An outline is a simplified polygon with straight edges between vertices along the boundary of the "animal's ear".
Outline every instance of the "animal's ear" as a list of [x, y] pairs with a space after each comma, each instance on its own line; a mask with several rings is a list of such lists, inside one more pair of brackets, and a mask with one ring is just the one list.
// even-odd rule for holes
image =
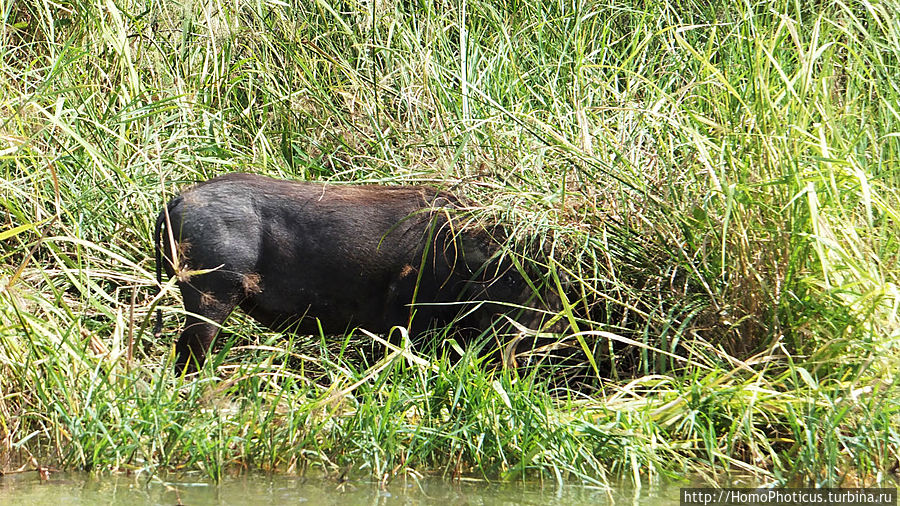
[[558, 278], [561, 286], [566, 290], [571, 289], [575, 284], [575, 283], [570, 275], [564, 271], [559, 269], [554, 269], [555, 274]]
[[461, 257], [470, 271], [474, 273], [482, 269], [491, 259], [487, 246], [482, 239], [472, 234], [462, 233], [459, 236], [459, 241]]
[[442, 195], [438, 195], [431, 201], [431, 207], [434, 209], [449, 208], [454, 209], [457, 207], [452, 200]]

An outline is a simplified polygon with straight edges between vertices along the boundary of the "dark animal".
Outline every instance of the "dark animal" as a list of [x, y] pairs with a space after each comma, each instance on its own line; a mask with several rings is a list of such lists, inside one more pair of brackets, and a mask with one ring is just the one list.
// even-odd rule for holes
[[[457, 327], [487, 328], [500, 312], [516, 315], [524, 326], [537, 327], [556, 303], [542, 302], [517, 266], [502, 251], [501, 239], [492, 235], [500, 229], [466, 225], [459, 209], [465, 207], [454, 195], [426, 187], [347, 186], [278, 180], [253, 174], [234, 173], [197, 184], [173, 199], [158, 217], [154, 233], [158, 280], [163, 268], [169, 276], [176, 276], [188, 317], [176, 347], [176, 368], [192, 370], [201, 365], [220, 325], [237, 306], [270, 329], [315, 334], [321, 329], [327, 334], [339, 334], [357, 326], [376, 333], [386, 333], [394, 326], [406, 326], [412, 335], [457, 321]], [[521, 313], [525, 307], [534, 308], [523, 318]]]

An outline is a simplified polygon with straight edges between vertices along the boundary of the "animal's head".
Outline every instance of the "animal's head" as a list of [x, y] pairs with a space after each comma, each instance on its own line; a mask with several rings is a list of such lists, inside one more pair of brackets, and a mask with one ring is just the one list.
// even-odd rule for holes
[[465, 299], [474, 302], [485, 302], [478, 325], [483, 328], [501, 314], [507, 315], [526, 328], [548, 332], [565, 332], [567, 324], [557, 316], [564, 308], [558, 289], [565, 285], [565, 280], [545, 266], [525, 256], [510, 250], [496, 241], [486, 240], [484, 234], [474, 234], [463, 240], [467, 268], [471, 275], [467, 285]]

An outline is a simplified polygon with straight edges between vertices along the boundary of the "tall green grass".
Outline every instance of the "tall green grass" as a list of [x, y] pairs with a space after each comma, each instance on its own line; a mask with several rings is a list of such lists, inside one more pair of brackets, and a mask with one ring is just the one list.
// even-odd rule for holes
[[[900, 5], [895, 2], [632, 2], [305, 2], [0, 2], [0, 198], [4, 219], [0, 234], [0, 471], [35, 465], [146, 472], [197, 469], [214, 477], [250, 468], [297, 472], [309, 467], [382, 479], [420, 473], [603, 483], [700, 474], [713, 482], [732, 472], [750, 472], [763, 481], [841, 485], [886, 481], [898, 463], [898, 292], [896, 275], [900, 136]], [[373, 341], [368, 335], [287, 337], [264, 332], [240, 314], [229, 319], [226, 330], [235, 335], [197, 378], [172, 375], [172, 344], [182, 312], [171, 283], [157, 296], [149, 232], [156, 212], [167, 199], [192, 182], [235, 170], [309, 180], [432, 184], [464, 194], [512, 231], [518, 242], [542, 244], [554, 271], [575, 282], [562, 315], [580, 331], [536, 341], [564, 358], [525, 354], [520, 371], [500, 370], [461, 343], [431, 350], [377, 346], [375, 357], [358, 352]], [[156, 306], [166, 314], [166, 337], [153, 340], [148, 322]]]

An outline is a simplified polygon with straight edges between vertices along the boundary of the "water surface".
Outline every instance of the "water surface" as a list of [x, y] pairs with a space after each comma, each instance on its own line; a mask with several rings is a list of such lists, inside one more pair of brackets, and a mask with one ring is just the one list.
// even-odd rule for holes
[[350, 506], [359, 505], [400, 504], [539, 505], [622, 504], [677, 505], [679, 485], [644, 487], [637, 489], [630, 487], [610, 490], [576, 485], [558, 486], [554, 483], [534, 484], [511, 483], [499, 484], [472, 480], [450, 481], [430, 478], [420, 480], [398, 478], [383, 488], [374, 482], [358, 481], [339, 483], [332, 479], [273, 475], [249, 475], [226, 478], [217, 483], [198, 477], [161, 478], [157, 477], [116, 475], [98, 476], [87, 473], [54, 473], [46, 480], [41, 480], [36, 472], [0, 476], [0, 505], [173, 505], [182, 504], [190, 506], [219, 505], [297, 504]]

